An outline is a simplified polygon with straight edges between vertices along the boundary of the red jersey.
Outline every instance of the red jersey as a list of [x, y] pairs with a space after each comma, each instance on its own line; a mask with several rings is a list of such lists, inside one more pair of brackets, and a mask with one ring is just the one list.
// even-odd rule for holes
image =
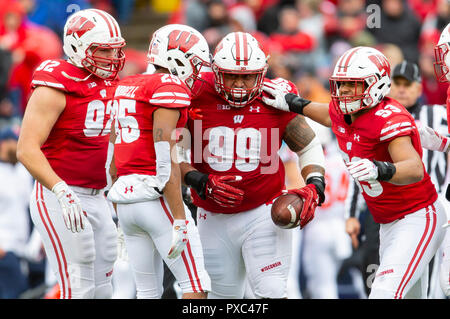
[[113, 90], [117, 81], [104, 80], [95, 76], [83, 69], [79, 68], [64, 60], [46, 60], [35, 70], [31, 84], [32, 89], [42, 85], [62, 91], [65, 95], [66, 105], [64, 110], [53, 127], [47, 139], [41, 148], [54, 171], [69, 185], [91, 188], [100, 189], [106, 186], [106, 172], [105, 167], [111, 122]]
[[120, 81], [116, 89], [115, 98], [117, 108], [115, 125], [117, 137], [115, 144], [115, 161], [118, 176], [134, 174], [156, 175], [156, 158], [153, 137], [153, 112], [160, 107], [169, 108], [177, 108], [181, 113], [176, 127], [185, 127], [187, 119], [187, 109], [190, 104], [190, 91], [184, 83], [176, 77], [169, 74], [157, 73], [159, 74], [142, 74], [130, 76]]
[[[259, 97], [247, 106], [240, 108], [232, 107], [215, 91], [213, 73], [202, 73], [202, 78], [207, 82], [201, 95], [192, 100], [192, 107], [197, 110], [196, 114], [202, 115], [202, 120], [188, 119], [188, 127], [193, 139], [191, 143], [191, 165], [202, 173], [218, 175], [227, 175], [242, 176], [242, 180], [231, 184], [245, 192], [243, 202], [239, 207], [228, 208], [220, 206], [210, 199], [202, 200], [193, 189], [194, 204], [209, 211], [220, 213], [237, 213], [255, 208], [274, 199], [280, 195], [285, 185], [285, 172], [283, 164], [278, 155], [286, 125], [297, 115], [289, 112], [283, 112], [265, 105]], [[297, 93], [296, 87], [292, 83], [282, 80], [290, 92]]]
[[[450, 123], [450, 84], [447, 90], [446, 109], [447, 107], [447, 122]], [[450, 134], [450, 125], [448, 125], [448, 131]]]
[[[413, 118], [407, 110], [398, 102], [390, 98], [385, 98], [382, 102], [359, 117], [350, 125], [345, 120], [345, 116], [336, 113], [333, 100], [328, 108], [332, 123], [332, 129], [336, 137], [345, 162], [366, 158], [364, 159], [392, 162], [388, 149], [389, 143], [396, 138], [403, 136], [410, 136], [413, 146], [422, 158], [422, 149], [418, 132]], [[372, 188], [370, 184], [365, 182], [360, 183], [360, 188], [370, 211], [376, 223], [389, 223], [402, 217], [434, 203], [438, 195], [423, 165], [424, 177], [421, 181], [407, 185], [396, 185], [383, 181], [376, 181], [378, 187]]]

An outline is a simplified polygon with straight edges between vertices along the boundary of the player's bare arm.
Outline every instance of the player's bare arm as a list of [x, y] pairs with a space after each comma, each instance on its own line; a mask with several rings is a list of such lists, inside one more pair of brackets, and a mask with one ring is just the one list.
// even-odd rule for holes
[[393, 176], [388, 182], [398, 185], [406, 185], [418, 182], [424, 178], [423, 165], [420, 156], [414, 148], [410, 136], [405, 136], [394, 139], [389, 145], [388, 150], [396, 170]]
[[329, 114], [329, 105], [324, 103], [311, 102], [311, 103], [306, 106], [303, 109], [303, 115], [327, 127], [331, 127], [331, 120]]
[[[321, 157], [322, 149], [318, 141], [314, 132], [308, 124], [303, 116], [298, 115], [287, 124], [283, 138], [283, 139], [292, 151], [297, 153], [301, 159], [305, 152], [312, 152], [314, 147], [318, 153], [317, 157]], [[325, 172], [321, 159], [316, 157], [316, 164], [313, 160], [310, 164], [304, 166], [301, 163], [301, 174], [305, 181], [309, 175], [314, 172], [320, 173], [322, 176]]]
[[308, 124], [303, 116], [298, 115], [289, 122], [285, 129], [283, 139], [291, 150], [297, 153], [299, 160], [299, 165], [301, 173], [306, 185], [299, 189], [293, 189], [288, 192], [295, 193], [303, 199], [306, 208], [302, 210], [302, 214], [300, 217], [300, 228], [305, 227], [307, 223], [313, 219], [316, 206], [322, 204], [325, 200], [325, 190], [324, 165], [325, 159], [321, 145], [314, 132]]
[[114, 146], [116, 138], [115, 127], [115, 121], [113, 121], [111, 125], [111, 129], [109, 139], [109, 147], [113, 148], [112, 149], [112, 153], [110, 165], [109, 169], [109, 173], [111, 177], [112, 183], [113, 185], [117, 178], [117, 168], [115, 164], [114, 153]]
[[17, 154], [18, 159], [28, 170], [36, 180], [44, 186], [49, 189], [62, 180], [54, 171], [41, 150], [41, 147], [44, 143], [58, 118], [65, 108], [66, 102], [64, 93], [60, 91], [47, 87], [39, 87], [34, 90], [29, 100], [24, 116], [18, 143]]
[[[153, 135], [154, 143], [167, 142], [170, 146], [169, 151], [175, 147], [175, 141], [171, 137], [173, 130], [175, 130], [180, 114], [178, 110], [159, 108], [153, 114]], [[174, 218], [175, 219], [185, 219], [185, 215], [181, 192], [181, 177], [179, 165], [175, 161], [171, 160], [171, 170], [170, 177], [163, 190], [164, 195], [167, 201]]]

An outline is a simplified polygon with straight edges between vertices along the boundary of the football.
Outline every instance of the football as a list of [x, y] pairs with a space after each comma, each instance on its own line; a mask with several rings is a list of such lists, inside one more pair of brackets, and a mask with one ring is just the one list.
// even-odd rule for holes
[[273, 204], [271, 210], [271, 217], [274, 223], [278, 226], [282, 228], [294, 228], [300, 225], [300, 216], [303, 206], [303, 199], [295, 194], [283, 194], [276, 199]]

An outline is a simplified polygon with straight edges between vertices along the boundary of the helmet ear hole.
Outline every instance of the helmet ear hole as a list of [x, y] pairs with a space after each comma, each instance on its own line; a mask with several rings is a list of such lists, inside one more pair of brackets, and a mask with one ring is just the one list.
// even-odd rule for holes
[[73, 45], [71, 45], [72, 48], [75, 53], [77, 52], [77, 50], [75, 46]]

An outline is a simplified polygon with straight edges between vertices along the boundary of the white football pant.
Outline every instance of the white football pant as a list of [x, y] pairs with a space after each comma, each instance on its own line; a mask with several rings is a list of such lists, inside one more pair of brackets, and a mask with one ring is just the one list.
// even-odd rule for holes
[[31, 218], [41, 237], [50, 266], [58, 281], [61, 291], [61, 299], [68, 299], [111, 298], [112, 294], [111, 278], [114, 264], [117, 254], [117, 234], [116, 227], [111, 217], [109, 206], [102, 192], [95, 195], [86, 195], [91, 193], [91, 189], [69, 186], [77, 195], [81, 202], [82, 208], [86, 212], [88, 221], [81, 232], [74, 233], [66, 227], [59, 202], [53, 192], [44, 187], [36, 181], [30, 200], [30, 206]]
[[203, 247], [206, 268], [211, 278], [211, 292], [207, 297], [213, 299], [244, 298], [246, 277], [251, 288], [256, 298], [287, 298], [287, 282], [291, 260], [292, 234], [293, 229], [282, 229], [275, 225], [271, 218], [271, 205], [264, 204], [254, 209], [236, 214], [227, 214], [213, 213], [200, 208], [197, 212], [197, 223]]
[[197, 228], [188, 208], [184, 204], [186, 217], [188, 221], [188, 243], [180, 256], [175, 259], [168, 259], [167, 255], [171, 246], [173, 217], [165, 200], [161, 197], [155, 200], [128, 204], [117, 204], [117, 212], [120, 226], [123, 230], [126, 248], [136, 285], [138, 299], [158, 299], [162, 297], [164, 272], [163, 261], [164, 261], [176, 279], [183, 293], [210, 292], [210, 279], [204, 267], [203, 253]]
[[439, 198], [434, 204], [407, 215], [403, 218], [387, 224], [380, 224], [380, 265], [377, 271], [371, 290], [369, 298], [397, 299], [408, 298], [426, 298], [428, 285], [428, 264], [435, 254], [442, 242], [446, 231], [441, 226], [446, 222], [446, 214], [443, 205]]

